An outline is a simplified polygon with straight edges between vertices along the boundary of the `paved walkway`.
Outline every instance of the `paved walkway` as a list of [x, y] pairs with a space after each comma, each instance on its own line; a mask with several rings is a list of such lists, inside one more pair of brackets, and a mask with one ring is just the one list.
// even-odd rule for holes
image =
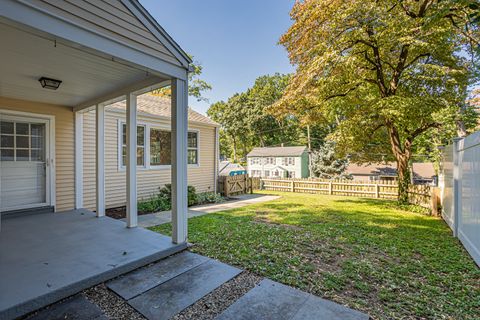
[[[123, 276], [107, 282], [107, 287], [121, 297], [132, 307], [148, 319], [170, 319], [214, 290], [240, 274], [242, 270], [209, 258], [186, 251], [143, 268], [138, 269]], [[239, 319], [265, 319], [294, 320], [317, 319], [340, 320], [369, 320], [368, 315], [268, 279], [264, 279], [252, 289], [228, 306], [217, 318], [222, 320]], [[83, 297], [77, 297], [61, 302], [38, 313], [34, 319], [106, 319], [102, 313], [95, 304], [89, 302]], [[75, 314], [77, 310], [83, 317], [68, 317]]]
[[[204, 215], [210, 213], [243, 207], [252, 204], [274, 200], [279, 198], [279, 196], [256, 194], [247, 194], [243, 195], [235, 196], [235, 200], [230, 200], [223, 203], [213, 204], [209, 204], [191, 207], [188, 212], [188, 217], [190, 218]], [[164, 211], [160, 212], [138, 216], [138, 225], [145, 228], [171, 222], [171, 211]]]

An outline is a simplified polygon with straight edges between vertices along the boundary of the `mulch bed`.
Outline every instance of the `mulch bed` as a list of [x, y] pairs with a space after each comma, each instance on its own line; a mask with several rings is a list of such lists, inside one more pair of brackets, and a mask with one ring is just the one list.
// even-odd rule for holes
[[[126, 206], [121, 206], [123, 207], [119, 207], [106, 209], [106, 216], [116, 219], [122, 219], [126, 218]], [[138, 214], [139, 215], [143, 215], [153, 213], [151, 212], [143, 212], [139, 211]]]

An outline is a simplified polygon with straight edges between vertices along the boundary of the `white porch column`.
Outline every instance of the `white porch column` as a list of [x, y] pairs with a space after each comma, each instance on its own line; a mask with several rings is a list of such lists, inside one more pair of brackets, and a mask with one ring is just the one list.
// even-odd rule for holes
[[132, 93], [128, 93], [126, 99], [127, 108], [126, 112], [127, 134], [127, 139], [126, 143], [127, 149], [126, 177], [127, 185], [127, 193], [126, 197], [127, 201], [126, 216], [127, 227], [132, 228], [137, 226], [137, 182], [136, 178], [137, 160], [137, 116], [136, 114], [137, 110], [137, 96]]
[[175, 244], [187, 242], [187, 151], [188, 117], [188, 89], [187, 82], [179, 79], [172, 79], [172, 105], [171, 110], [172, 164], [171, 178], [172, 184], [172, 227], [173, 225], [172, 240]]
[[99, 103], [96, 107], [96, 213], [97, 217], [105, 216], [105, 149], [105, 120], [104, 105]]
[[75, 208], [78, 209], [83, 208], [83, 112], [75, 112], [75, 174]]

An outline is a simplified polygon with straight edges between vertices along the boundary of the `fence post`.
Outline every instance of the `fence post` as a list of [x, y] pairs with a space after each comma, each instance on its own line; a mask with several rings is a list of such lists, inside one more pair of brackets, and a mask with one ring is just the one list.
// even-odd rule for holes
[[379, 198], [380, 194], [380, 187], [378, 183], [376, 183], [375, 186], [375, 194], [376, 198]]
[[290, 189], [291, 192], [294, 192], [295, 188], [294, 190], [294, 180], [291, 180], [291, 184]]
[[329, 195], [332, 195], [333, 193], [333, 189], [332, 182], [330, 181], [328, 186], [329, 190], [328, 188], [329, 192]]
[[224, 179], [224, 194], [227, 199], [229, 195], [229, 191], [228, 180], [229, 176], [225, 176]]
[[460, 161], [459, 148], [460, 142], [463, 138], [454, 138], [453, 141], [453, 201], [453, 236], [456, 237], [458, 236], [458, 225], [460, 210], [461, 192], [460, 188], [461, 184], [461, 175], [460, 168], [461, 164]]

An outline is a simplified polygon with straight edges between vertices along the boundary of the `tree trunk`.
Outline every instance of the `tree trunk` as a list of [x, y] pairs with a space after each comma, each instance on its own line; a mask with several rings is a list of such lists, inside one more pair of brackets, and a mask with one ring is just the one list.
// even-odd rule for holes
[[398, 199], [399, 203], [404, 204], [408, 204], [408, 189], [411, 182], [410, 179], [409, 162], [411, 154], [411, 150], [413, 138], [407, 139], [402, 144], [397, 128], [390, 122], [386, 122], [386, 125], [389, 135], [392, 152], [396, 159], [397, 164], [398, 186]]
[[397, 157], [397, 162], [398, 184], [398, 199], [399, 203], [404, 204], [408, 204], [408, 192], [409, 186], [411, 182], [410, 178], [409, 161], [408, 157], [402, 156]]
[[236, 163], [237, 163], [237, 148], [236, 137], [234, 136], [232, 136], [233, 144], [233, 162]]

